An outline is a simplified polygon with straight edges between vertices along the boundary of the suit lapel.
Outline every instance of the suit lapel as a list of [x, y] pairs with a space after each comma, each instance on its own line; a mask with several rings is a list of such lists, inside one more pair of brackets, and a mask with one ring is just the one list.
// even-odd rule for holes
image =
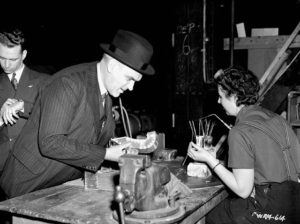
[[94, 144], [98, 143], [102, 127], [102, 122], [100, 119], [101, 114], [100, 113], [100, 105], [99, 101], [100, 95], [100, 91], [98, 83], [96, 65], [94, 62], [89, 68], [87, 74], [87, 90], [86, 88], [87, 94], [87, 98], [88, 104], [89, 104], [93, 114], [94, 118], [94, 124], [93, 124], [95, 132], [95, 136], [96, 136]]
[[1, 88], [7, 88], [8, 86], [12, 87], [12, 86], [9, 79], [7, 74], [3, 73], [0, 75], [0, 84]]
[[30, 78], [30, 73], [29, 69], [25, 66], [22, 73], [21, 77], [19, 81], [18, 86], [18, 87], [22, 86], [21, 87], [26, 85], [26, 83], [27, 85]]
[[8, 91], [13, 90], [14, 92], [14, 89], [11, 83], [10, 82], [10, 81], [7, 74], [3, 73], [0, 76], [0, 89], [10, 90]]
[[17, 87], [16, 94], [19, 96], [23, 96], [23, 97], [27, 95], [28, 95], [28, 88], [32, 88], [30, 86], [30, 81], [31, 79], [30, 74], [30, 70], [25, 66], [18, 84], [18, 89]]
[[13, 98], [14, 94], [15, 96], [15, 91], [13, 87], [10, 82], [9, 78], [8, 78], [7, 74], [3, 73], [1, 74], [0, 75], [0, 107], [7, 99], [8, 98]]
[[[11, 84], [9, 79], [7, 75], [3, 73], [1, 74], [0, 79], [0, 89], [4, 89], [9, 90], [10, 95], [16, 95], [17, 92], [19, 94], [17, 95], [23, 96], [24, 92], [26, 95], [26, 91], [25, 90], [27, 89], [30, 82], [30, 70], [25, 66], [20, 79], [18, 83], [18, 86], [17, 91], [15, 91]], [[15, 92], [14, 93], [14, 94], [11, 93]]]
[[92, 110], [94, 116], [96, 120], [100, 118], [99, 105], [99, 98], [100, 92], [97, 77], [96, 64], [92, 64], [92, 65], [89, 69], [89, 71], [87, 75], [87, 90], [86, 88], [87, 94], [87, 100]]

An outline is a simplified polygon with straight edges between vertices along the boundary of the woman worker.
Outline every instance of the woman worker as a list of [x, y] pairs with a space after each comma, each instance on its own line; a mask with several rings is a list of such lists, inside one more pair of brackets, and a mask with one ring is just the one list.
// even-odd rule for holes
[[224, 167], [217, 158], [204, 149], [191, 142], [188, 148], [188, 154], [192, 159], [206, 163], [222, 181], [232, 194], [209, 213], [206, 218], [207, 223], [286, 223], [300, 223], [300, 219], [299, 215], [300, 211], [300, 185], [298, 182], [298, 176], [300, 172], [300, 146], [297, 137], [284, 118], [256, 104], [258, 99], [259, 86], [259, 82], [256, 76], [250, 71], [242, 68], [235, 67], [231, 67], [225, 70], [220, 70], [215, 74], [214, 78], [217, 85], [219, 94], [218, 103], [221, 104], [227, 114], [236, 117], [235, 125], [230, 131], [228, 137], [228, 168]]

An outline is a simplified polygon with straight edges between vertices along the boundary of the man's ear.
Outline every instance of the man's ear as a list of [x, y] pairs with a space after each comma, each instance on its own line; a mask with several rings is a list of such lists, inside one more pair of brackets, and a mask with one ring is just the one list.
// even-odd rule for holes
[[117, 61], [115, 59], [111, 58], [108, 62], [107, 67], [108, 72], [110, 73], [114, 72], [117, 66]]
[[26, 60], [25, 59], [27, 55], [27, 50], [23, 50], [22, 55], [22, 60]]

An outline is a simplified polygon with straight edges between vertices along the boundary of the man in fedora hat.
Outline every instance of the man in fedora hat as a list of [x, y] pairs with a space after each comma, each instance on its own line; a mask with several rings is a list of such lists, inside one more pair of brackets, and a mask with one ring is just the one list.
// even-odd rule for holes
[[[153, 75], [155, 71], [150, 63], [153, 52], [151, 44], [144, 38], [134, 33], [123, 30], [118, 30], [111, 43], [100, 45], [104, 52], [102, 59], [98, 62], [80, 64], [66, 68], [54, 74], [37, 101], [30, 118], [16, 141], [12, 152], [5, 165], [0, 181], [1, 186], [8, 198], [13, 197], [37, 190], [61, 184], [68, 181], [82, 177], [84, 170], [95, 172], [99, 169], [104, 160], [117, 161], [128, 144], [108, 147], [107, 143], [114, 135], [115, 124], [112, 115], [112, 102], [110, 96], [117, 97], [127, 90], [133, 90], [135, 82], [140, 81], [143, 75]], [[104, 104], [101, 95], [106, 95]]]

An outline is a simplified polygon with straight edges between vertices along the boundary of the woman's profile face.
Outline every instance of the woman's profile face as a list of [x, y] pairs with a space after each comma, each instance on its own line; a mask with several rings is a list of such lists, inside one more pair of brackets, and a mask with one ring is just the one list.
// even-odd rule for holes
[[227, 115], [234, 116], [236, 116], [238, 111], [237, 109], [238, 109], [236, 105], [236, 97], [234, 95], [228, 96], [230, 97], [226, 96], [225, 92], [219, 84], [218, 87], [218, 95], [219, 93], [218, 103], [221, 104], [225, 111]]

